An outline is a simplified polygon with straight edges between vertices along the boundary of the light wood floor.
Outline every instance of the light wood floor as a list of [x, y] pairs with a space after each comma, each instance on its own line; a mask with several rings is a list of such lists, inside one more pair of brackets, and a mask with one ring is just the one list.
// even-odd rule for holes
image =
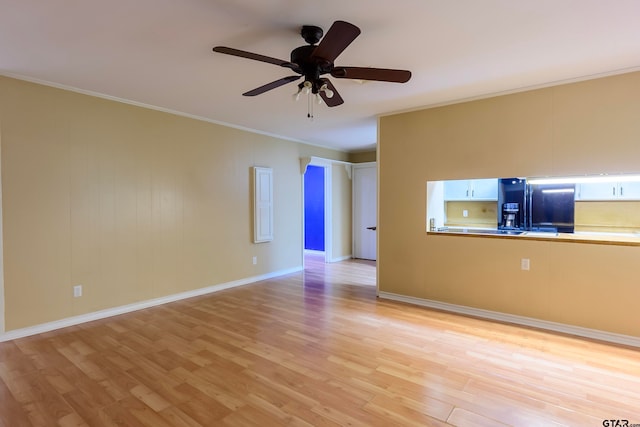
[[603, 426], [603, 419], [625, 419], [640, 424], [640, 351], [449, 314], [375, 298], [375, 266], [370, 262], [344, 262], [327, 266], [311, 259], [305, 272], [44, 334], [0, 344], [0, 425], [9, 427], [30, 426], [211, 426], [224, 425], [269, 427], [282, 425], [305, 426], [503, 426]]

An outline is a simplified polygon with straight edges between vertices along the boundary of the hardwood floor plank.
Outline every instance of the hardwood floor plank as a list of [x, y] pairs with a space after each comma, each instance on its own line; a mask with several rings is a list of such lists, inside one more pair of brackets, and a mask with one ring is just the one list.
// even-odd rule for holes
[[453, 410], [453, 405], [433, 399], [424, 400], [420, 402], [406, 397], [398, 397], [376, 396], [365, 405], [365, 409], [379, 415], [386, 415], [397, 421], [400, 425], [414, 425], [418, 426], [436, 422], [436, 421], [445, 422]]
[[[100, 412], [103, 407], [98, 406], [92, 401], [91, 397], [86, 395], [78, 390], [74, 390], [64, 394], [65, 401], [73, 408], [75, 416], [70, 416], [65, 417], [64, 423], [72, 424], [75, 422], [88, 424], [93, 427], [101, 427], [109, 425], [104, 422]], [[62, 418], [59, 422], [62, 423]]]
[[74, 412], [69, 414], [57, 421], [60, 427], [91, 427], [98, 425], [94, 423], [88, 425], [78, 414]]
[[492, 427], [507, 426], [501, 423], [496, 420], [490, 419], [475, 413], [464, 410], [465, 409], [455, 408], [447, 421], [452, 425], [460, 427]]
[[29, 419], [22, 406], [14, 397], [12, 393], [4, 382], [0, 380], [0, 426], [5, 427], [27, 427], [31, 426]]
[[0, 427], [44, 426], [141, 427], [182, 427], [287, 425], [305, 427], [420, 425], [445, 426], [602, 425], [603, 419], [622, 418], [640, 424], [640, 350], [506, 324], [477, 319], [376, 298], [374, 262], [351, 261], [329, 264], [310, 258], [305, 271], [257, 283], [0, 344]]
[[191, 372], [182, 368], [177, 368], [173, 373], [175, 376], [180, 378], [183, 382], [188, 384], [216, 401], [231, 411], [235, 411], [245, 405], [245, 401], [241, 397], [237, 397], [233, 389], [227, 388], [228, 377], [221, 378], [217, 372], [211, 372], [203, 369], [195, 372]]
[[106, 406], [114, 403], [113, 397], [108, 394], [100, 384], [99, 380], [90, 379], [82, 370], [77, 367], [70, 365], [62, 368], [61, 373], [66, 379], [70, 383], [74, 384], [74, 389], [79, 391], [90, 397], [95, 406], [100, 407]]
[[130, 398], [121, 401], [121, 404], [125, 406], [129, 412], [146, 426], [151, 427], [173, 427], [168, 421], [152, 408], [145, 404], [142, 400]]
[[124, 426], [131, 427], [147, 427], [134, 416], [129, 410], [126, 398], [117, 403], [106, 407], [100, 410], [100, 419], [109, 427], [120, 427]]
[[52, 368], [45, 368], [39, 370], [40, 375], [55, 389], [58, 394], [64, 394], [69, 392], [75, 390], [76, 386], [69, 381], [58, 369]]
[[206, 427], [196, 421], [187, 414], [175, 406], [171, 406], [160, 412], [161, 416], [170, 423], [173, 427]]
[[179, 391], [191, 397], [190, 399], [176, 406], [192, 418], [204, 426], [212, 426], [220, 423], [222, 419], [233, 412], [221, 403], [189, 384], [185, 383], [177, 387]]
[[143, 385], [139, 385], [131, 388], [131, 394], [156, 412], [160, 412], [170, 407], [171, 403], [166, 400], [160, 395], [149, 388]]

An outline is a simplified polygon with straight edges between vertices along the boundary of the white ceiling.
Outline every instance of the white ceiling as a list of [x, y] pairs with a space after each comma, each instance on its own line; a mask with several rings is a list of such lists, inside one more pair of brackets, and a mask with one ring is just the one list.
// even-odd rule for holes
[[[640, 0], [183, 0], [0, 0], [0, 74], [92, 92], [308, 143], [350, 151], [373, 148], [377, 140], [376, 119], [377, 115], [599, 75], [640, 69]], [[222, 45], [287, 60], [291, 50], [306, 43], [299, 35], [301, 25], [318, 25], [327, 31], [334, 20], [344, 20], [359, 26], [363, 33], [335, 60], [336, 65], [408, 69], [414, 74], [408, 83], [359, 82], [343, 79], [331, 79], [346, 103], [337, 107], [316, 106], [314, 121], [307, 120], [307, 102], [291, 100], [297, 86], [294, 82], [256, 97], [242, 97], [241, 93], [293, 73], [278, 66], [211, 52], [213, 46]]]

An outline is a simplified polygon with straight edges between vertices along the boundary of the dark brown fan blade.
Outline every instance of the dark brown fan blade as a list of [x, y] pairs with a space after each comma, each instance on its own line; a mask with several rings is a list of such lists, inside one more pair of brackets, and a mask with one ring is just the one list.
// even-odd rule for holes
[[384, 69], [378, 68], [356, 67], [335, 67], [331, 72], [331, 76], [338, 78], [344, 78], [366, 80], [370, 80], [390, 82], [403, 83], [407, 82], [411, 77], [411, 72], [406, 70]]
[[216, 52], [240, 57], [278, 65], [283, 67], [292, 69], [298, 73], [299, 68], [298, 65], [287, 61], [258, 54], [236, 49], [222, 46], [215, 46], [212, 51]]
[[360, 33], [360, 29], [354, 25], [344, 21], [335, 21], [314, 51], [311, 56], [321, 58], [330, 62], [333, 62], [344, 50], [347, 46], [351, 44]]
[[329, 79], [325, 78], [320, 79], [327, 85], [327, 88], [333, 92], [333, 97], [329, 98], [324, 91], [320, 91], [319, 93], [325, 103], [329, 107], [334, 107], [340, 105], [344, 103], [344, 101], [339, 94]]
[[297, 76], [288, 76], [264, 85], [250, 91], [243, 93], [243, 96], [255, 96], [276, 88], [284, 85], [288, 83], [297, 80], [302, 76]]

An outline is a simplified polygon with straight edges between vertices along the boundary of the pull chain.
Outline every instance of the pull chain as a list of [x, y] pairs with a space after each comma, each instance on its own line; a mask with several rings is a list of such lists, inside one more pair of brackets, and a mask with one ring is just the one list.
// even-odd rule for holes
[[311, 120], [309, 121], [313, 121], [314, 117], [313, 110], [313, 97], [311, 93], [307, 95], [308, 103], [308, 112], [307, 117]]

